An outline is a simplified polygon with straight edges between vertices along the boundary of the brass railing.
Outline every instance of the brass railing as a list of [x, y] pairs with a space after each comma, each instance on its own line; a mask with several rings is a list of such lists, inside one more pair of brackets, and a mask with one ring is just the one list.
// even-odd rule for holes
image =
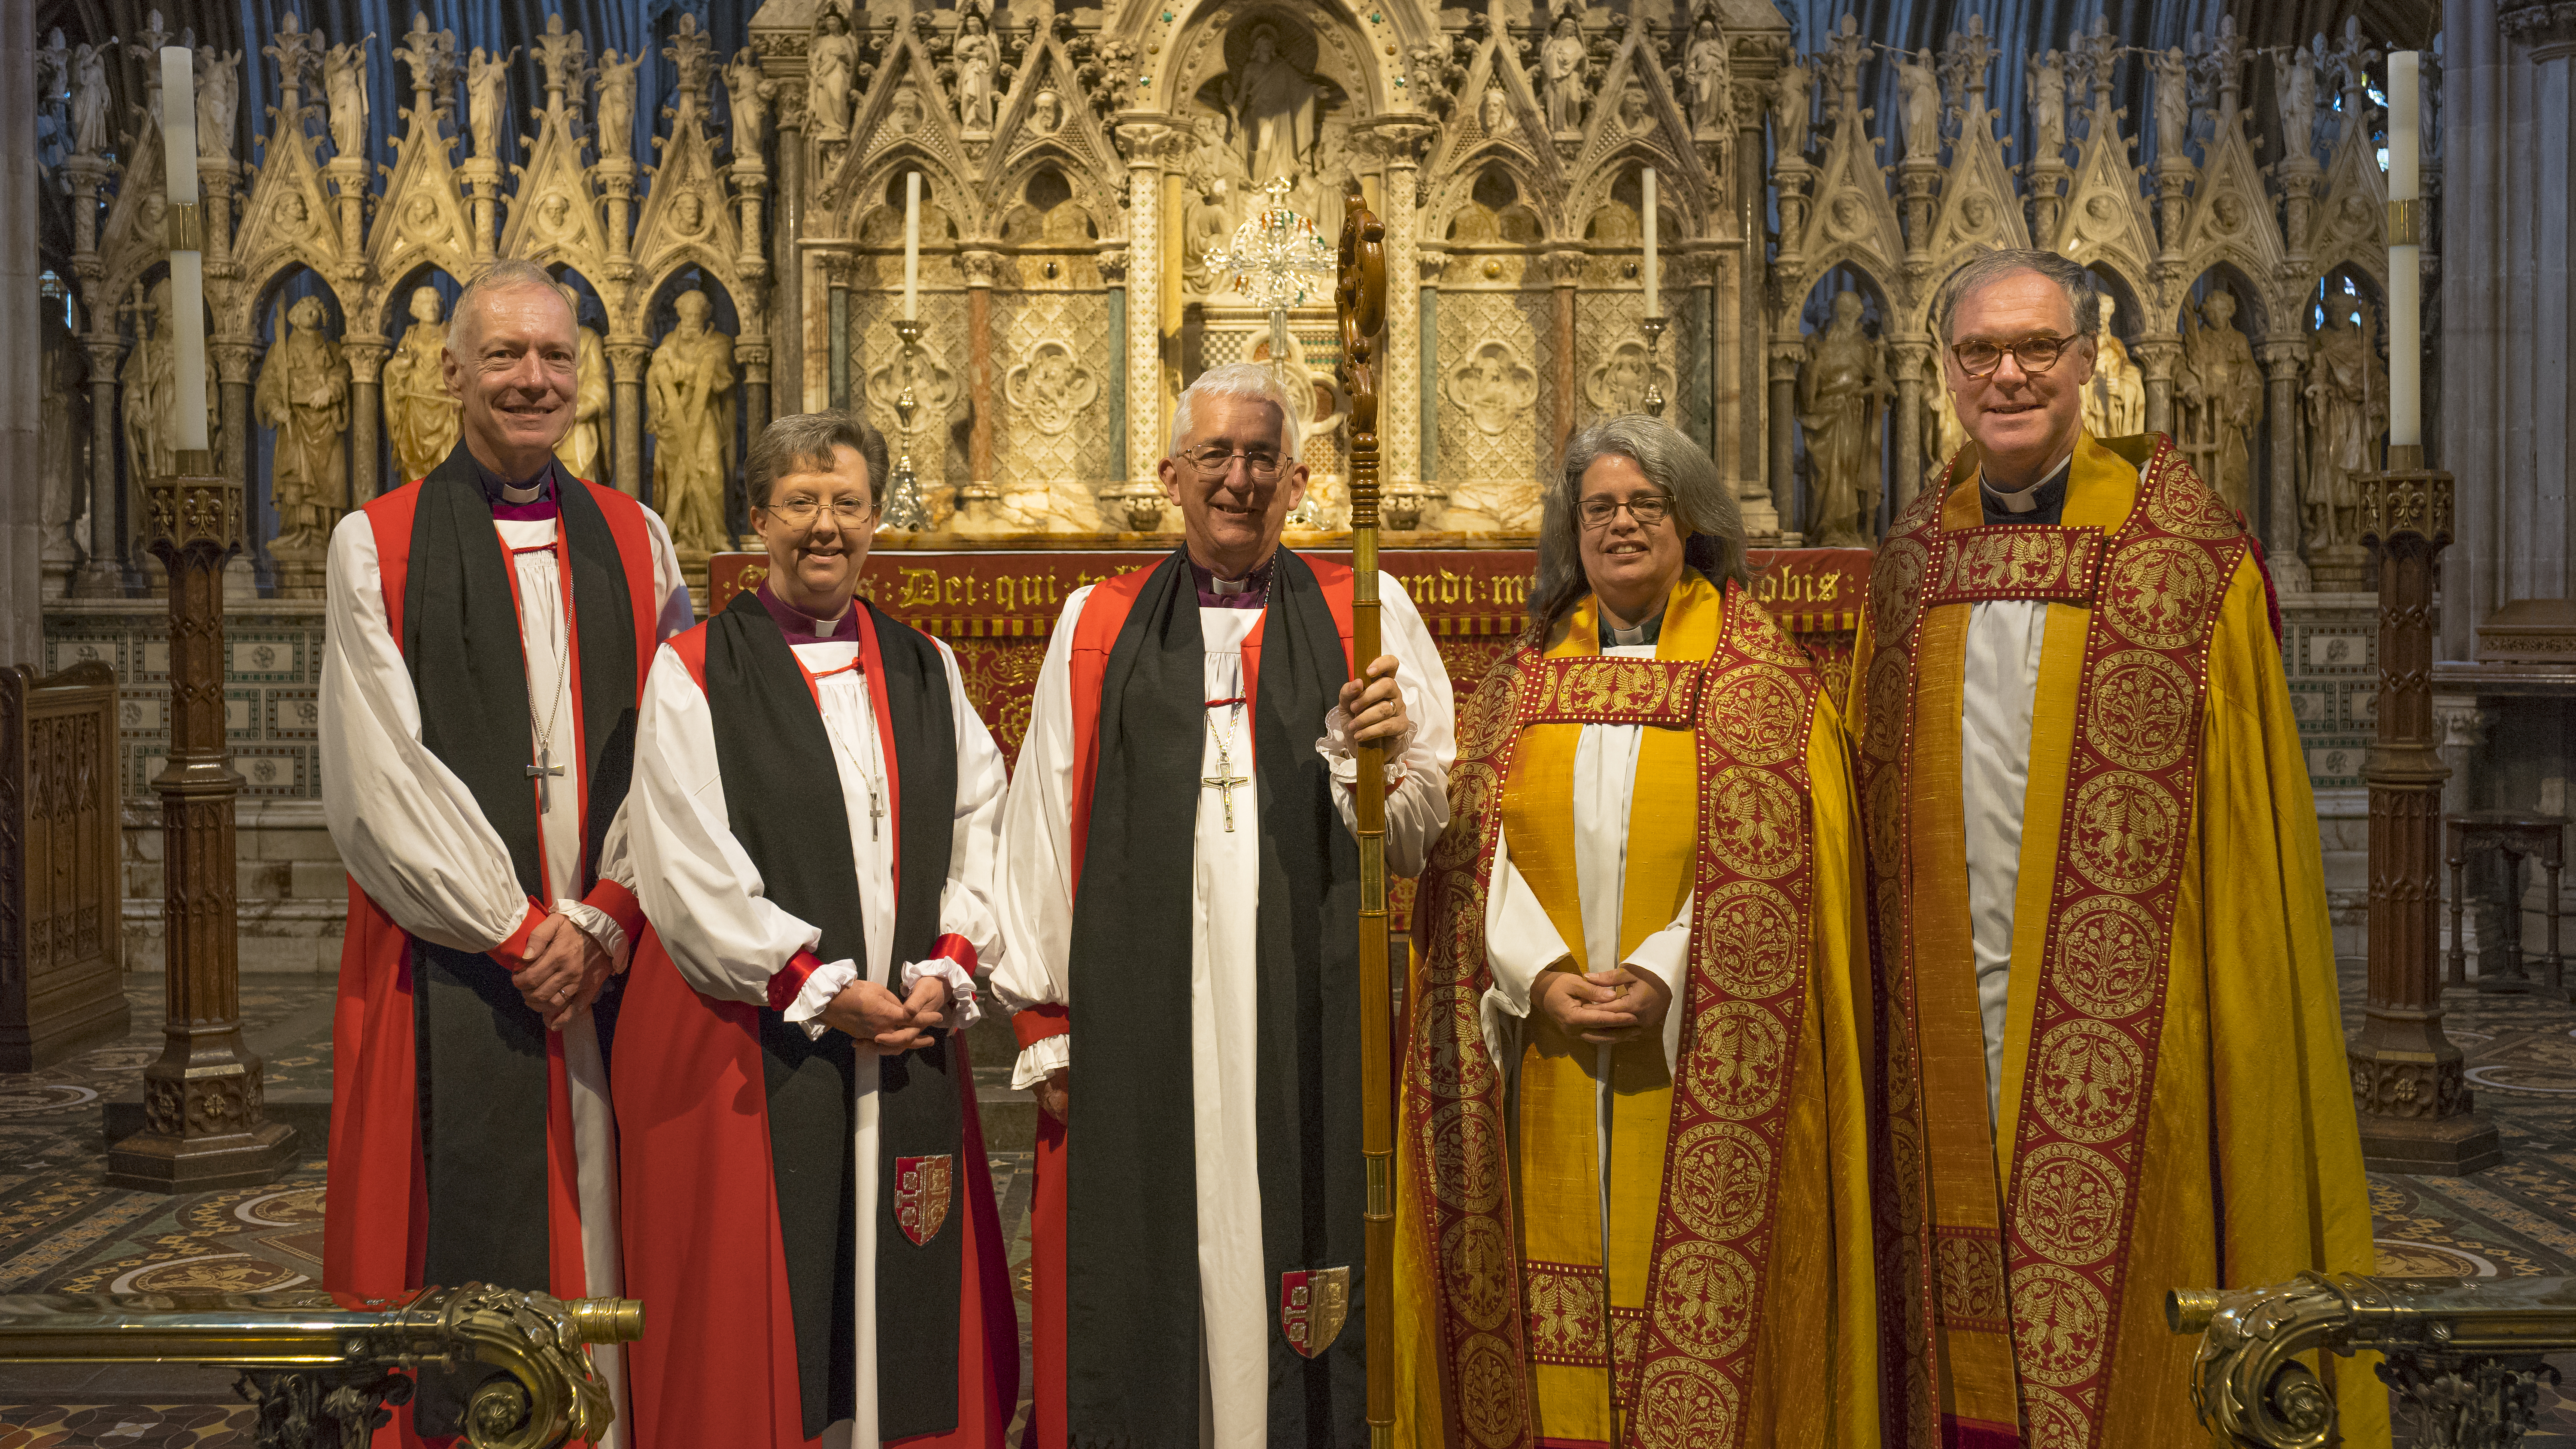
[[239, 1391], [260, 1408], [255, 1444], [264, 1449], [358, 1449], [413, 1392], [413, 1376], [426, 1367], [469, 1378], [461, 1417], [464, 1437], [475, 1449], [549, 1449], [575, 1439], [596, 1442], [615, 1417], [608, 1388], [592, 1368], [586, 1345], [632, 1342], [643, 1334], [642, 1304], [631, 1299], [561, 1299], [470, 1284], [456, 1288], [427, 1288], [400, 1299], [362, 1300], [315, 1292], [195, 1296], [87, 1295], [0, 1295], [0, 1362], [194, 1363], [239, 1369]]
[[2394, 1412], [2425, 1449], [2512, 1449], [2534, 1425], [2541, 1384], [2560, 1378], [2546, 1356], [2576, 1350], [2576, 1278], [2411, 1279], [2306, 1273], [2284, 1284], [2244, 1290], [2179, 1290], [2168, 1295], [2168, 1319], [2175, 1332], [2202, 1335], [2190, 1392], [2205, 1425], [2248, 1449], [2322, 1449], [2336, 1432], [2335, 1406], [2323, 1383], [2299, 1356], [2317, 1351], [2379, 1353]]

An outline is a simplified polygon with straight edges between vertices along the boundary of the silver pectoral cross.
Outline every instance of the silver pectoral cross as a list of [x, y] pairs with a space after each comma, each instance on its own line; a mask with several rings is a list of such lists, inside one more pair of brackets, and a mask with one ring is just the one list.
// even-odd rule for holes
[[525, 774], [536, 782], [541, 816], [550, 809], [550, 792], [549, 777], [561, 777], [565, 772], [564, 766], [551, 764], [550, 745], [541, 745], [537, 757], [537, 763], [526, 768]]
[[1247, 778], [1232, 774], [1230, 764], [1221, 759], [1219, 776], [1202, 778], [1203, 786], [1219, 788], [1223, 805], [1225, 830], [1231, 834], [1236, 828], [1231, 799], [1231, 789], [1253, 783]]

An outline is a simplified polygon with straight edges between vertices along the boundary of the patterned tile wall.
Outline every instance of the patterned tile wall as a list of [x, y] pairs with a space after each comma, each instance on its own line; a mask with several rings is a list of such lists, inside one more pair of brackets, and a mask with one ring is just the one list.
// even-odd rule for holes
[[2282, 649], [2287, 680], [2313, 786], [2317, 790], [2362, 788], [2365, 756], [2375, 734], [2378, 679], [2376, 651], [2377, 612], [2374, 599], [2333, 596], [2293, 597], [2284, 601]]
[[[323, 638], [322, 606], [263, 603], [254, 610], [229, 613], [226, 620], [225, 731], [248, 798], [318, 800], [318, 691]], [[45, 666], [50, 673], [92, 659], [116, 669], [120, 690], [123, 789], [128, 801], [150, 802], [152, 780], [166, 762], [170, 734], [167, 609], [127, 604], [85, 608], [77, 604], [55, 604], [44, 616]]]

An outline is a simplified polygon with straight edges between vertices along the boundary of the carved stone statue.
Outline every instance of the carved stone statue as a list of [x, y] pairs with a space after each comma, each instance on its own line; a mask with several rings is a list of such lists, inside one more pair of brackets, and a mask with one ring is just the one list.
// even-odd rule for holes
[[75, 154], [94, 157], [107, 151], [111, 143], [107, 127], [108, 92], [107, 49], [83, 43], [76, 47], [72, 64], [71, 96], [72, 148]]
[[[70, 138], [68, 102], [72, 76], [72, 51], [61, 28], [51, 28], [45, 44], [36, 49], [39, 128], [40, 136], [48, 136], [56, 143], [68, 146]], [[202, 53], [198, 64], [205, 64]]]
[[208, 159], [227, 160], [231, 157], [238, 103], [242, 54], [239, 49], [220, 57], [210, 47], [195, 52], [196, 102], [199, 156]]
[[1202, 294], [1222, 289], [1225, 273], [1209, 264], [1209, 256], [1226, 251], [1233, 231], [1231, 184], [1222, 174], [1204, 177], [1205, 190], [1191, 190], [1185, 210], [1182, 231], [1184, 281]]
[[[122, 366], [121, 387], [130, 484], [138, 490], [145, 481], [176, 472], [175, 424], [176, 384], [175, 316], [168, 279], [154, 281], [147, 298], [152, 325], [149, 335], [140, 337]], [[221, 455], [217, 388], [207, 387], [207, 446]], [[139, 523], [141, 515], [137, 512], [128, 515]]]
[[1570, 9], [1560, 12], [1540, 53], [1544, 101], [1550, 131], [1561, 134], [1576, 133], [1582, 125], [1589, 60], [1577, 13]]
[[2096, 436], [2107, 438], [2132, 436], [2145, 431], [2145, 394], [2143, 374], [2105, 319], [2097, 335], [2096, 359], [2091, 381], [2087, 384], [2083, 400], [2083, 425]]
[[1038, 91], [1032, 102], [1031, 117], [1031, 128], [1038, 135], [1052, 135], [1061, 128], [1063, 120], [1062, 101], [1052, 88]]
[[918, 90], [909, 82], [898, 87], [889, 103], [885, 121], [886, 129], [897, 135], [911, 135], [919, 129], [924, 115], [923, 104]]
[[2276, 61], [2279, 73], [2279, 114], [2284, 136], [2285, 155], [2293, 159], [2304, 156], [2313, 159], [2312, 149], [2316, 125], [2317, 73], [2308, 51], [2292, 46], [2286, 57]]
[[324, 59], [325, 92], [328, 103], [329, 125], [335, 157], [364, 159], [368, 103], [365, 72], [366, 54], [364, 41], [331, 46]]
[[[600, 333], [585, 325], [578, 326], [575, 422], [555, 449], [558, 459], [575, 478], [598, 481], [597, 467], [604, 453], [607, 409], [611, 391], [611, 380]], [[557, 288], [576, 317], [580, 309], [579, 294], [568, 284], [558, 283]]]
[[1691, 100], [1690, 111], [1695, 129], [1702, 132], [1724, 132], [1729, 122], [1728, 108], [1730, 72], [1726, 46], [1713, 17], [1705, 14], [1698, 21], [1685, 59], [1684, 74]]
[[2310, 547], [2359, 543], [2356, 515], [2360, 499], [2352, 475], [2376, 467], [2376, 448], [2385, 431], [2388, 415], [2386, 371], [2373, 343], [2374, 314], [2368, 304], [2346, 299], [2331, 302], [2324, 322], [2312, 340], [2305, 391], [2310, 467], [2303, 501]]
[[999, 49], [983, 13], [970, 5], [963, 11], [951, 57], [956, 68], [956, 100], [962, 129], [989, 133], [994, 125], [996, 96], [995, 77], [1000, 63]]
[[655, 439], [653, 501], [668, 522], [675, 547], [688, 552], [712, 552], [728, 546], [723, 493], [733, 463], [735, 362], [733, 337], [710, 328], [711, 303], [703, 292], [692, 289], [675, 298], [676, 324], [653, 351], [647, 374], [649, 424]]
[[1488, 136], [1501, 134], [1505, 127], [1507, 104], [1507, 96], [1499, 86], [1488, 86], [1480, 100], [1479, 121], [1483, 130]]
[[1227, 80], [1230, 97], [1227, 108], [1250, 180], [1257, 185], [1279, 177], [1297, 178], [1313, 170], [1318, 157], [1325, 88], [1281, 54], [1277, 32], [1269, 25], [1257, 26], [1250, 36], [1249, 51], [1238, 72]]
[[281, 527], [274, 545], [288, 549], [320, 548], [343, 512], [347, 495], [347, 462], [343, 445], [350, 414], [350, 375], [339, 345], [323, 333], [329, 315], [321, 297], [308, 296], [296, 302], [287, 312], [288, 336], [267, 352], [253, 399], [257, 421], [276, 430], [271, 482]]
[[2052, 49], [2044, 55], [2031, 55], [2028, 76], [2028, 101], [2036, 139], [2029, 155], [2036, 161], [2059, 161], [2066, 142], [2066, 69], [2062, 53]]
[[1807, 146], [1811, 109], [1810, 93], [1814, 78], [1814, 71], [1802, 65], [1794, 53], [1785, 60], [1775, 81], [1771, 102], [1776, 152], [1782, 157], [1803, 156]]
[[1905, 159], [1937, 160], [1942, 99], [1932, 53], [1928, 48], [1919, 55], [1901, 51], [1895, 52], [1905, 127]]
[[1643, 87], [1632, 82], [1621, 89], [1617, 107], [1617, 114], [1621, 127], [1632, 133], [1642, 132], [1646, 127], [1647, 100]]
[[2154, 98], [2159, 158], [2185, 159], [2189, 128], [2188, 69], [2184, 51], [2174, 46], [2152, 61], [2155, 82]]
[[2233, 508], [2246, 510], [2251, 500], [2251, 438], [2264, 406], [2264, 377], [2245, 334], [2234, 325], [2236, 298], [2224, 288], [2214, 288], [2202, 303], [2197, 320], [2185, 309], [2184, 354], [2177, 390], [2187, 414], [2185, 451], [2201, 467], [2205, 478]]
[[1099, 395], [1099, 380], [1083, 366], [1069, 345], [1059, 340], [1049, 339], [1034, 345], [1026, 360], [1006, 373], [1004, 387], [1014, 421], [1025, 421], [1039, 431], [1051, 435], [1065, 433], [1085, 416]]
[[809, 45], [809, 71], [808, 110], [810, 133], [817, 141], [844, 141], [849, 137], [853, 89], [858, 61], [858, 48], [847, 18], [837, 5], [826, 5], [816, 22], [816, 31]]
[[755, 54], [746, 46], [723, 71], [730, 106], [733, 154], [737, 162], [758, 162], [762, 159], [768, 118], [767, 108], [775, 93], [775, 82], [764, 80]]
[[1811, 544], [1826, 547], [1870, 546], [1871, 528], [1883, 482], [1882, 415], [1894, 390], [1887, 371], [1884, 343], [1863, 332], [1863, 300], [1857, 292], [1842, 292], [1834, 299], [1832, 320], [1823, 332], [1809, 336], [1797, 387], [1798, 420], [1805, 436], [1810, 472], [1810, 516], [1806, 533]]
[[467, 74], [469, 128], [475, 157], [497, 159], [502, 109], [506, 93], [509, 58], [502, 53], [476, 46], [468, 57]]
[[402, 481], [422, 478], [448, 458], [459, 436], [459, 402], [444, 386], [441, 363], [445, 343], [441, 296], [436, 289], [423, 285], [412, 292], [407, 309], [411, 320], [381, 371], [385, 431]]
[[[598, 61], [596, 121], [598, 155], [602, 161], [631, 161], [633, 120], [637, 90], [637, 73], [645, 56], [640, 52], [624, 59], [614, 48], [603, 51]], [[739, 125], [741, 110], [737, 101], [736, 116]]]

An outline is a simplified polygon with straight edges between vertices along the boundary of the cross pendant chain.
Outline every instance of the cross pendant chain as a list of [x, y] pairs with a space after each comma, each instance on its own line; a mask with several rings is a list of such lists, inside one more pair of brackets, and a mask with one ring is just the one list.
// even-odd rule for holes
[[537, 762], [526, 768], [525, 774], [536, 782], [540, 816], [550, 810], [550, 778], [564, 775], [565, 767], [551, 763], [550, 744], [541, 743], [537, 756]]
[[1228, 733], [1220, 733], [1212, 716], [1209, 721], [1210, 732], [1216, 743], [1219, 753], [1218, 774], [1202, 778], [1201, 785], [1219, 789], [1223, 808], [1224, 829], [1232, 834], [1236, 827], [1231, 795], [1233, 789], [1253, 783], [1249, 778], [1235, 774], [1231, 765], [1228, 738], [1232, 723], [1240, 720], [1242, 700], [1210, 702], [1230, 703], [1232, 707]]
[[869, 798], [869, 811], [871, 827], [871, 841], [880, 840], [879, 823], [884, 817], [886, 812], [882, 803], [877, 780], [872, 776], [868, 778]]

